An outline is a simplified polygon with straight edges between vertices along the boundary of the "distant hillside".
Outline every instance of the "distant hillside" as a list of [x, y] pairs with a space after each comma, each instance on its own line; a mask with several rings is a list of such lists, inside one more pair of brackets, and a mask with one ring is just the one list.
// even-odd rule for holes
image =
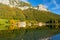
[[32, 20], [45, 22], [51, 19], [60, 19], [60, 15], [55, 14], [51, 12], [43, 11], [38, 10], [30, 8], [22, 11], [22, 10], [19, 9], [14, 7], [12, 8], [6, 5], [0, 4], [0, 18], [3, 19], [13, 19], [11, 18], [15, 19], [24, 20], [22, 21], [27, 20]]
[[45, 22], [52, 19], [52, 20], [55, 19], [60, 19], [60, 16], [51, 12], [41, 11], [33, 9], [27, 9], [29, 10], [25, 10], [23, 11], [25, 16], [27, 20], [33, 20]]
[[17, 8], [12, 7], [14, 8], [12, 8], [6, 5], [0, 4], [0, 18], [4, 19], [2, 18], [7, 19], [13, 19], [11, 18], [16, 19], [25, 20], [25, 17], [23, 13], [21, 12], [23, 11]]

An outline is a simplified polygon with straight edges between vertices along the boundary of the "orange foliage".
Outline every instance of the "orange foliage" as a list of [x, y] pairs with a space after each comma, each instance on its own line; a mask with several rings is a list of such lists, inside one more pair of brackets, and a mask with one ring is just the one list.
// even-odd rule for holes
[[9, 30], [14, 30], [14, 25], [11, 25], [9, 28]]
[[14, 21], [16, 20], [11, 19], [10, 21], [11, 27], [10, 25], [9, 30], [14, 30], [16, 22]]
[[15, 20], [11, 19], [10, 22], [10, 24], [15, 24], [16, 23]]

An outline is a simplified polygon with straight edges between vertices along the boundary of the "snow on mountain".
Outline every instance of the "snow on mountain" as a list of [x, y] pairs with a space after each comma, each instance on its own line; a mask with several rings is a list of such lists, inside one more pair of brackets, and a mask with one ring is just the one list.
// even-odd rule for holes
[[18, 0], [0, 0], [0, 3], [7, 5], [11, 7], [16, 7], [22, 10], [24, 10], [30, 8], [31, 8], [43, 11], [48, 11], [46, 7], [45, 9], [45, 6], [41, 4], [36, 7], [32, 7], [26, 6], [21, 7], [20, 5], [23, 5], [19, 3], [22, 1]]
[[41, 4], [36, 7], [33, 8], [41, 11], [50, 11], [42, 4]]
[[18, 5], [19, 1], [20, 0], [0, 0], [0, 3], [7, 5], [11, 6], [9, 7], [14, 7]]
[[9, 4], [9, 0], [0, 0], [0, 3], [8, 5]]

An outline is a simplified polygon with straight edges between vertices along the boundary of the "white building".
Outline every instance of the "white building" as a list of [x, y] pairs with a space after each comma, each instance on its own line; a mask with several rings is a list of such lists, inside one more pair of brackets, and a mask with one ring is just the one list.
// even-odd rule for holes
[[22, 27], [26, 27], [26, 22], [17, 22], [17, 27], [20, 27], [18, 28]]
[[45, 23], [40, 22], [39, 21], [38, 26], [42, 27], [40, 26], [45, 26]]

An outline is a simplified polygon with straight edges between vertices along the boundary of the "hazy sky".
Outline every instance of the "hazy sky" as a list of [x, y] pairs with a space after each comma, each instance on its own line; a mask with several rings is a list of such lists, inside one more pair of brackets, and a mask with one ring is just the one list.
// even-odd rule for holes
[[51, 11], [57, 14], [60, 14], [60, 0], [22, 0], [22, 1], [31, 3], [32, 6], [36, 6], [40, 4], [44, 4], [45, 6], [46, 7]]

